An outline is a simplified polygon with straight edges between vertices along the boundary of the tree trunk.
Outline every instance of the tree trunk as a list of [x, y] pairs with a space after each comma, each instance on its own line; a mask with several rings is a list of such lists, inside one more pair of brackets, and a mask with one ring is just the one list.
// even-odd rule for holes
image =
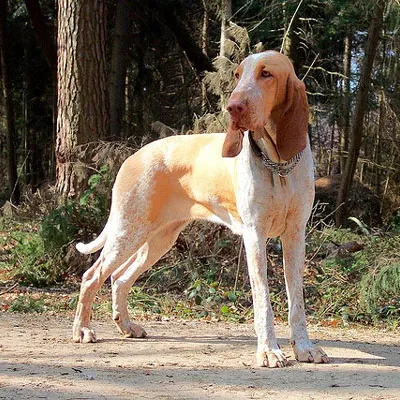
[[351, 34], [347, 32], [344, 42], [344, 48], [343, 71], [344, 78], [343, 79], [343, 94], [341, 111], [339, 119], [340, 127], [340, 170], [343, 171], [345, 166], [346, 158], [344, 154], [348, 152], [349, 144], [350, 115], [351, 100], [350, 95], [351, 69], [351, 59], [352, 41]]
[[7, 1], [0, 1], [0, 61], [2, 81], [2, 89], [4, 98], [6, 126], [7, 167], [8, 179], [10, 189], [10, 201], [15, 204], [18, 204], [20, 200], [20, 195], [18, 183], [17, 165], [16, 158], [15, 137], [16, 133], [15, 128], [14, 105], [13, 106], [12, 92], [9, 61], [8, 53], [9, 49], [7, 23]]
[[48, 65], [55, 80], [56, 79], [57, 73], [57, 51], [56, 46], [54, 40], [53, 33], [46, 24], [41, 10], [40, 5], [38, 0], [25, 0], [25, 2], [32, 24], [34, 32], [41, 47]]
[[118, 0], [116, 8], [115, 28], [112, 49], [110, 83], [110, 123], [111, 137], [114, 139], [121, 137], [122, 125], [123, 118], [125, 107], [125, 87], [128, 62], [127, 45], [129, 41], [132, 16], [131, 14], [132, 4], [132, 0]]
[[395, 62], [393, 70], [394, 76], [394, 87], [393, 94], [390, 96], [391, 100], [390, 104], [393, 109], [394, 112], [398, 115], [400, 115], [400, 100], [397, 96], [400, 91], [400, 47], [398, 44], [394, 50], [395, 54]]
[[[214, 67], [210, 58], [205, 56], [200, 46], [194, 38], [192, 32], [183, 21], [182, 16], [178, 14], [179, 7], [173, 7], [170, 2], [163, 0], [148, 0], [145, 2], [139, 2], [133, 9], [134, 19], [139, 22], [146, 29], [154, 23], [154, 20], [168, 28], [175, 38], [181, 50], [185, 52], [193, 67], [197, 72], [210, 71], [214, 71]], [[148, 15], [152, 15], [152, 19], [150, 21]]]
[[[202, 50], [203, 54], [207, 57], [208, 57], [208, 27], [209, 23], [208, 18], [208, 14], [207, 5], [205, 0], [202, 0], [203, 8], [203, 20], [201, 36]], [[201, 88], [201, 110], [204, 115], [207, 111], [208, 107], [207, 98], [207, 90], [204, 81], [202, 81]]]
[[385, 4], [385, 0], [376, 0], [372, 18], [370, 23], [366, 45], [364, 61], [361, 70], [359, 86], [356, 102], [351, 141], [345, 168], [342, 178], [337, 200], [336, 226], [345, 226], [348, 218], [348, 200], [352, 183], [355, 173], [363, 136], [364, 129], [363, 125], [364, 117], [367, 108], [369, 87], [370, 87], [373, 65], [383, 20], [383, 15]]
[[[285, 20], [285, 32], [282, 45], [282, 52], [291, 59], [296, 75], [298, 75], [301, 67], [301, 63], [299, 50], [300, 46], [300, 41], [296, 31], [299, 21], [299, 14], [298, 10], [302, 3], [299, 3], [297, 8], [293, 12], [289, 12], [288, 7], [288, 2], [283, 3], [283, 12]], [[290, 11], [293, 7], [289, 7]]]
[[107, 138], [109, 130], [107, 77], [106, 70], [106, 20], [104, 0], [94, 0], [89, 2], [77, 0], [60, 0], [58, 4], [58, 104], [57, 135], [55, 152], [56, 156], [56, 186], [58, 191], [64, 198], [79, 194], [85, 186], [85, 174], [80, 171], [77, 152], [77, 146], [100, 138]]
[[232, 17], [232, 1], [230, 0], [221, 0], [221, 25], [220, 48], [220, 56], [229, 57], [229, 55], [227, 52], [226, 46], [227, 36], [227, 30], [229, 27], [229, 21]]
[[[52, 132], [52, 149], [54, 148], [56, 139], [57, 127], [57, 49], [55, 41], [55, 27], [47, 25], [40, 6], [39, 0], [25, 0], [25, 2], [32, 25], [34, 33], [40, 46], [41, 47], [52, 77], [52, 112], [53, 116], [52, 123], [53, 121]], [[54, 180], [54, 154], [53, 152], [50, 161], [50, 167], [49, 176]], [[31, 158], [34, 165], [38, 162], [33, 154]]]
[[[128, 106], [130, 110], [128, 117], [131, 121], [130, 125], [131, 129], [130, 136], [133, 136], [140, 143], [141, 138], [145, 135], [145, 98], [144, 87], [146, 79], [146, 67], [145, 63], [146, 49], [140, 45], [136, 45], [134, 51], [136, 58], [136, 63], [137, 73], [135, 78], [130, 78], [134, 81], [129, 85], [130, 93]], [[138, 34], [138, 43], [144, 43], [146, 35], [142, 26]]]
[[381, 140], [383, 136], [386, 118], [386, 111], [384, 93], [383, 89], [381, 89], [379, 97], [379, 119], [378, 128], [376, 134], [374, 146], [374, 157], [373, 161], [376, 163], [375, 170], [375, 190], [377, 195], [379, 199], [382, 199], [381, 173], [382, 172], [381, 167], [382, 158], [381, 155]]

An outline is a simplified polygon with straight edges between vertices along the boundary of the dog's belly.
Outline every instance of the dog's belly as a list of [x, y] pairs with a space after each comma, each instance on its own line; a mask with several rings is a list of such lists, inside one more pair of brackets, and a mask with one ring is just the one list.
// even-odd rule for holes
[[191, 215], [191, 219], [201, 219], [226, 226], [235, 234], [243, 235], [243, 231], [252, 227], [257, 226], [257, 230], [267, 238], [280, 236], [284, 231], [286, 227], [286, 219], [289, 206], [284, 202], [273, 199], [264, 199], [265, 205], [260, 209], [260, 204], [249, 204], [246, 210], [238, 210], [236, 204], [225, 203], [215, 194], [208, 202], [201, 204], [197, 203], [192, 206]]
[[221, 208], [218, 213], [211, 213], [204, 219], [211, 222], [223, 225], [231, 229], [231, 231], [235, 234], [241, 235], [243, 231], [243, 224], [241, 220], [237, 218], [237, 215], [231, 215], [228, 211]]
[[[285, 220], [279, 217], [279, 215], [272, 215], [264, 221], [264, 228], [259, 229], [266, 238], [272, 238], [280, 236], [284, 231], [286, 227]], [[244, 230], [250, 228], [241, 221], [235, 220], [233, 216], [226, 214], [222, 217], [212, 214], [205, 218], [208, 221], [220, 224], [225, 226], [229, 228], [235, 234], [242, 235]]]

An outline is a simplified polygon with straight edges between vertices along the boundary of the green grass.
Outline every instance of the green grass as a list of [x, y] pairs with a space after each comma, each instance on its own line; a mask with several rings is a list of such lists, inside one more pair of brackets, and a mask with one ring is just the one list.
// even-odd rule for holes
[[[359, 322], [367, 324], [384, 324], [394, 327], [399, 326], [400, 314], [400, 235], [395, 232], [359, 233], [327, 227], [312, 232], [307, 239], [307, 256], [304, 283], [307, 314], [317, 322], [334, 321], [338, 323]], [[189, 227], [178, 240], [173, 250], [139, 280], [129, 296], [129, 307], [134, 314], [148, 316], [175, 316], [181, 318], [201, 318], [241, 322], [253, 319], [251, 292], [243, 254], [240, 250], [240, 238], [233, 236], [224, 228], [201, 224], [194, 224]], [[4, 219], [0, 220], [0, 246], [2, 253], [0, 260], [0, 282], [10, 280], [33, 286], [54, 285], [70, 277], [67, 267], [63, 262], [65, 253], [48, 251], [42, 238], [39, 224]], [[287, 302], [279, 241], [271, 241], [268, 246], [270, 297], [277, 319], [287, 321]], [[77, 293], [73, 293], [66, 302], [63, 298], [49, 302], [45, 295], [43, 303], [40, 298], [27, 295], [12, 299], [6, 304], [9, 312], [43, 312], [50, 311], [71, 312], [76, 306]], [[95, 304], [95, 312], [99, 315], [108, 315], [112, 309], [107, 286], [107, 300], [103, 294]], [[341, 245], [350, 242], [357, 242], [363, 245], [362, 250], [353, 253], [337, 252]]]

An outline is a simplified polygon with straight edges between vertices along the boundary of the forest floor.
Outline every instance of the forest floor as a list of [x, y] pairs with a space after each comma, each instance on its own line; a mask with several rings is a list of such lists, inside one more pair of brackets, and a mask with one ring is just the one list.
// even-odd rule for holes
[[71, 339], [72, 317], [43, 314], [1, 312], [0, 317], [0, 399], [228, 399], [325, 399], [382, 399], [389, 400], [400, 399], [400, 340], [398, 333], [362, 327], [350, 327], [346, 328], [309, 326], [310, 334], [313, 340], [325, 349], [332, 361], [328, 364], [301, 364], [295, 361], [287, 341], [288, 329], [286, 325], [277, 325], [277, 333], [281, 347], [291, 360], [289, 367], [281, 369], [255, 368], [253, 363], [256, 344], [255, 335], [251, 324], [173, 320], [148, 320], [142, 323], [149, 336], [145, 339], [126, 339], [119, 337], [111, 321], [103, 319], [94, 321], [93, 325], [96, 330], [99, 341], [94, 344], [74, 344]]

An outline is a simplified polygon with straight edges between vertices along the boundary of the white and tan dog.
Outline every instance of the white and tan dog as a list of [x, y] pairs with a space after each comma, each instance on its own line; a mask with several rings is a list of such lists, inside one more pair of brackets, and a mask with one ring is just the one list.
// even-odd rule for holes
[[121, 333], [127, 337], [143, 337], [147, 334], [140, 326], [130, 321], [127, 309], [127, 295], [134, 282], [172, 247], [182, 229], [191, 221], [197, 219], [209, 220], [230, 227], [232, 231], [243, 236], [253, 297], [255, 328], [258, 338], [257, 365], [277, 368], [286, 365], [287, 361], [276, 340], [273, 313], [270, 302], [267, 272], [266, 238], [280, 236], [283, 244], [284, 268], [289, 304], [289, 319], [291, 331], [291, 344], [297, 360], [317, 363], [328, 362], [328, 358], [322, 349], [315, 347], [310, 341], [307, 333], [302, 284], [305, 252], [305, 227], [311, 211], [314, 195], [313, 163], [307, 135], [308, 123], [308, 107], [304, 85], [295, 75], [292, 64], [286, 56], [273, 51], [248, 56], [236, 71], [237, 85], [230, 98], [227, 109], [232, 117], [227, 135], [221, 133], [170, 137], [148, 144], [124, 162], [117, 176], [113, 189], [110, 216], [104, 229], [94, 241], [88, 244], [79, 243], [76, 249], [86, 254], [102, 249], [100, 257], [84, 275], [73, 328], [73, 341], [86, 343], [96, 341], [95, 333], [90, 327], [91, 308], [96, 292], [111, 274], [113, 319]]

